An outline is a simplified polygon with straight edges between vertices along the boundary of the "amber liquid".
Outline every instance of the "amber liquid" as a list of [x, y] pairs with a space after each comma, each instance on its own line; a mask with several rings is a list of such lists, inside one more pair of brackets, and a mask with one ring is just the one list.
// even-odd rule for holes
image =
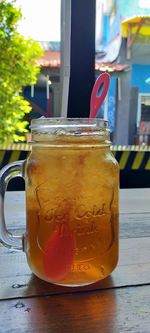
[[34, 273], [42, 279], [51, 282], [62, 285], [74, 286], [91, 284], [108, 276], [116, 266], [118, 258], [118, 166], [114, 158], [111, 154], [108, 148], [90, 146], [78, 148], [69, 146], [64, 148], [60, 147], [51, 147], [34, 148], [27, 164], [26, 173], [26, 189], [27, 219], [26, 246], [26, 252], [29, 265]]

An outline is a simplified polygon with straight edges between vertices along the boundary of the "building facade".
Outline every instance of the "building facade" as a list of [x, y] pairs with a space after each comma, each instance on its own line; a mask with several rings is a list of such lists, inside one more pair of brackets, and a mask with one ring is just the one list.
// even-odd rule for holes
[[[103, 11], [103, 15], [101, 15], [101, 22], [103, 29], [101, 27], [101, 38], [98, 49], [101, 53], [99, 59], [99, 63], [105, 63], [105, 70], [110, 62], [117, 65], [121, 65], [122, 69], [121, 71], [111, 71], [111, 81], [115, 88], [111, 88], [108, 95], [107, 112], [108, 120], [112, 123], [111, 119], [113, 114], [113, 124], [112, 128], [113, 134], [113, 144], [150, 144], [150, 89], [150, 45], [150, 1], [138, 0], [130, 1], [118, 0], [111, 0], [107, 2], [103, 0], [97, 0]], [[113, 101], [113, 105], [109, 101]]]

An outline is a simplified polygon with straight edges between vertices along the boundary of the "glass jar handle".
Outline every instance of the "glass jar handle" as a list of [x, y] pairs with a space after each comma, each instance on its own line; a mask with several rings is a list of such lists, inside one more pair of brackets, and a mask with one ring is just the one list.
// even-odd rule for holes
[[26, 161], [16, 161], [4, 167], [0, 172], [0, 241], [4, 246], [18, 250], [23, 250], [23, 237], [22, 235], [16, 236], [17, 235], [12, 235], [7, 229], [5, 220], [4, 207], [4, 202], [5, 194], [8, 184], [11, 179], [16, 177], [20, 177], [24, 178], [24, 162]]

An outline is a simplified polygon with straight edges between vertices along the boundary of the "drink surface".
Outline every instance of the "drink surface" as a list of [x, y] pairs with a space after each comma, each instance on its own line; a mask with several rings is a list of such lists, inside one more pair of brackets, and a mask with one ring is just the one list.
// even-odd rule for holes
[[26, 166], [26, 192], [27, 214], [26, 252], [29, 265], [34, 273], [39, 277], [47, 281], [62, 285], [68, 285], [72, 286], [89, 284], [97, 281], [109, 275], [116, 265], [118, 258], [118, 166], [108, 147], [93, 144], [90, 137], [90, 144], [82, 145], [65, 145], [63, 141], [63, 148], [54, 141], [54, 145], [48, 146], [34, 147]]

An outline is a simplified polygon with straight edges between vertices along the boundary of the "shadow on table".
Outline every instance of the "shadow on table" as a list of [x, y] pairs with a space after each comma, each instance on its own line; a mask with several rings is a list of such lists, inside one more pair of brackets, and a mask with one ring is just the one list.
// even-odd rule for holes
[[34, 275], [32, 275], [30, 280], [29, 281], [27, 289], [27, 293], [31, 295], [51, 295], [77, 293], [82, 293], [86, 292], [95, 291], [106, 289], [110, 289], [114, 288], [114, 286], [113, 279], [111, 275], [104, 279], [100, 281], [93, 284], [87, 286], [75, 287], [66, 287], [53, 284], [46, 282], [38, 278]]
[[[61, 287], [46, 283], [33, 276], [32, 277], [29, 284], [29, 288], [34, 289], [36, 295], [42, 295], [31, 300], [31, 309], [34, 308], [34, 315], [32, 318], [32, 310], [28, 320], [29, 324], [34, 325], [34, 329], [39, 329], [39, 325], [44, 328], [44, 332], [52, 331], [53, 333], [62, 332], [80, 333], [81, 332], [92, 332], [93, 330], [97, 332], [116, 332], [116, 324], [117, 320], [116, 315], [117, 302], [116, 291], [113, 287], [113, 280], [110, 276], [104, 280], [91, 286], [72, 288]], [[52, 295], [56, 297], [47, 297]], [[109, 290], [103, 290], [107, 288]]]

